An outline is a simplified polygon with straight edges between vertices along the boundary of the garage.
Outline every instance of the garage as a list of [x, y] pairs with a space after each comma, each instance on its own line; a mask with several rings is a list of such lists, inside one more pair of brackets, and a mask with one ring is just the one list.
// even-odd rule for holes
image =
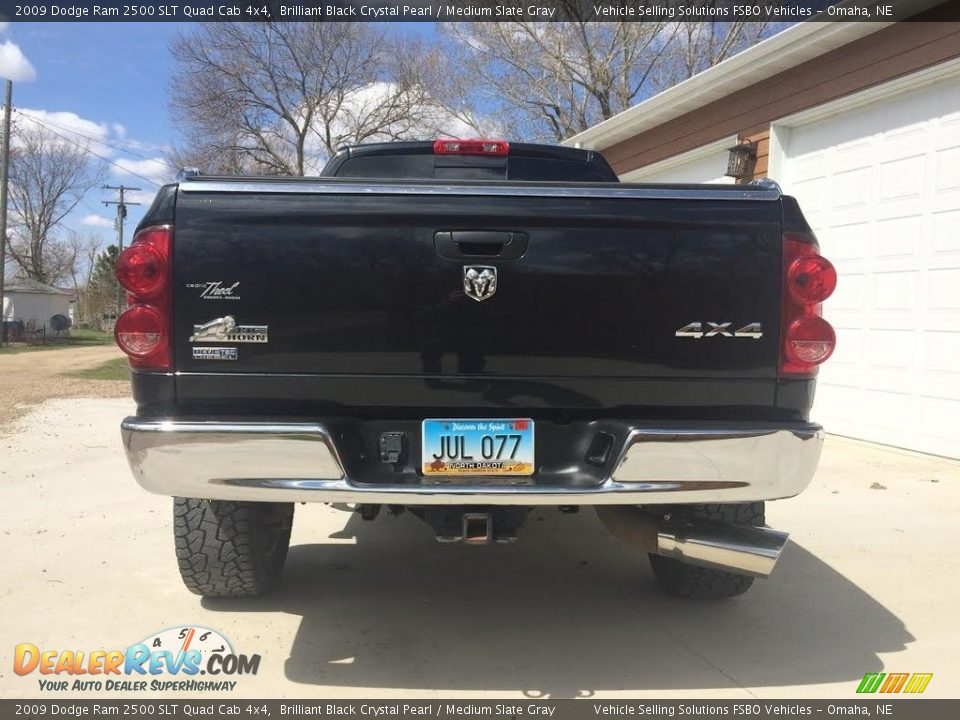
[[737, 136], [731, 136], [721, 141], [627, 173], [620, 176], [621, 181], [641, 183], [694, 183], [727, 184], [733, 183], [734, 179], [725, 175], [727, 164], [727, 149], [737, 143]]
[[[835, 263], [840, 277], [836, 293], [825, 303], [824, 314], [838, 332], [836, 353], [822, 366], [812, 416], [834, 434], [960, 459], [960, 23], [955, 22], [960, 1], [949, 0], [916, 15], [921, 22], [888, 25], [860, 23], [799, 24], [570, 139], [569, 144], [602, 151], [622, 180], [634, 182], [750, 182], [763, 178], [775, 179], [787, 194], [796, 196], [827, 257]], [[736, 177], [726, 176], [729, 147], [748, 148], [749, 162]]]
[[[919, 76], [889, 89], [889, 96], [877, 91], [864, 105], [844, 111], [842, 107], [819, 108], [817, 120], [792, 119], [774, 127], [782, 155], [779, 179], [785, 191], [797, 197], [826, 254], [836, 264], [840, 278], [837, 291], [824, 310], [839, 334], [836, 354], [821, 369], [816, 410], [819, 419], [834, 432], [943, 455], [955, 454], [960, 444], [960, 75], [928, 82]], [[840, 103], [857, 104], [858, 97]]]

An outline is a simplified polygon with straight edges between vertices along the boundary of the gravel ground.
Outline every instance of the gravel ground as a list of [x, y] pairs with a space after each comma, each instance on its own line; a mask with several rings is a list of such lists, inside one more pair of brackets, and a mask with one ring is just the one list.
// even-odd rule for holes
[[98, 366], [111, 359], [122, 356], [120, 350], [111, 345], [76, 348], [61, 348], [0, 355], [0, 434], [8, 434], [10, 422], [35, 405], [51, 398], [70, 398], [79, 397], [102, 398], [121, 398], [130, 396], [130, 387], [127, 381], [99, 381], [68, 377], [63, 374]]

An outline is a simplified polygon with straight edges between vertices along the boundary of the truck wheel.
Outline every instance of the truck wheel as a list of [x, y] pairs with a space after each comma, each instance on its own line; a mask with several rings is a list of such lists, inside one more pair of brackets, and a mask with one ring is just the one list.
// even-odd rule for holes
[[183, 582], [191, 592], [208, 597], [219, 598], [254, 597], [270, 589], [282, 569], [288, 550], [294, 510], [293, 503], [274, 503], [217, 501], [175, 497], [174, 502], [174, 528], [176, 555]]
[[[746, 592], [753, 585], [754, 577], [691, 565], [672, 558], [650, 554], [649, 558], [653, 572], [663, 591], [672, 596], [699, 599], [724, 599], [738, 596]], [[677, 506], [671, 511], [676, 515], [682, 515], [738, 525], [763, 526], [765, 521], [764, 502], [738, 504], [714, 504]]]

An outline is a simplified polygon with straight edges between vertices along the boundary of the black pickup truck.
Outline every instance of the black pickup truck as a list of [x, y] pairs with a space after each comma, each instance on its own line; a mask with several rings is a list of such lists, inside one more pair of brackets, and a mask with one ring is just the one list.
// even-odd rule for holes
[[549, 505], [568, 512], [591, 505], [611, 531], [649, 553], [655, 576], [667, 593], [690, 597], [730, 598], [771, 572], [788, 537], [764, 526], [764, 501], [794, 496], [810, 482], [821, 452], [823, 429], [809, 421], [817, 366], [831, 354], [836, 336], [819, 311], [837, 281], [795, 202], [770, 181], [747, 185], [623, 185], [596, 152], [495, 140], [440, 140], [358, 146], [339, 151], [317, 178], [185, 176], [160, 191], [116, 267], [130, 304], [116, 323], [116, 340], [130, 359], [137, 414], [122, 421], [123, 444], [135, 479], [148, 491], [174, 496], [176, 555], [187, 588], [206, 597], [249, 596], [266, 591], [283, 567], [296, 502], [350, 503], [364, 519], [374, 520], [382, 507], [412, 513], [435, 528], [438, 541], [476, 543], [514, 542], [531, 508]]

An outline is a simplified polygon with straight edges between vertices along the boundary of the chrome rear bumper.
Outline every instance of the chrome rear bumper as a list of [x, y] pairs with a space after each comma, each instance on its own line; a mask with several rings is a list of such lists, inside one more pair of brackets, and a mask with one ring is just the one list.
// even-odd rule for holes
[[662, 429], [636, 429], [628, 437], [611, 477], [594, 486], [520, 485], [368, 484], [349, 479], [330, 434], [323, 425], [308, 423], [237, 423], [131, 419], [124, 419], [121, 430], [128, 461], [138, 483], [148, 491], [166, 495], [210, 499], [276, 502], [313, 502], [418, 505], [639, 505], [759, 501], [794, 496], [811, 481], [822, 449], [823, 431], [815, 425], [787, 428], [764, 426], [733, 430], [705, 428]]

